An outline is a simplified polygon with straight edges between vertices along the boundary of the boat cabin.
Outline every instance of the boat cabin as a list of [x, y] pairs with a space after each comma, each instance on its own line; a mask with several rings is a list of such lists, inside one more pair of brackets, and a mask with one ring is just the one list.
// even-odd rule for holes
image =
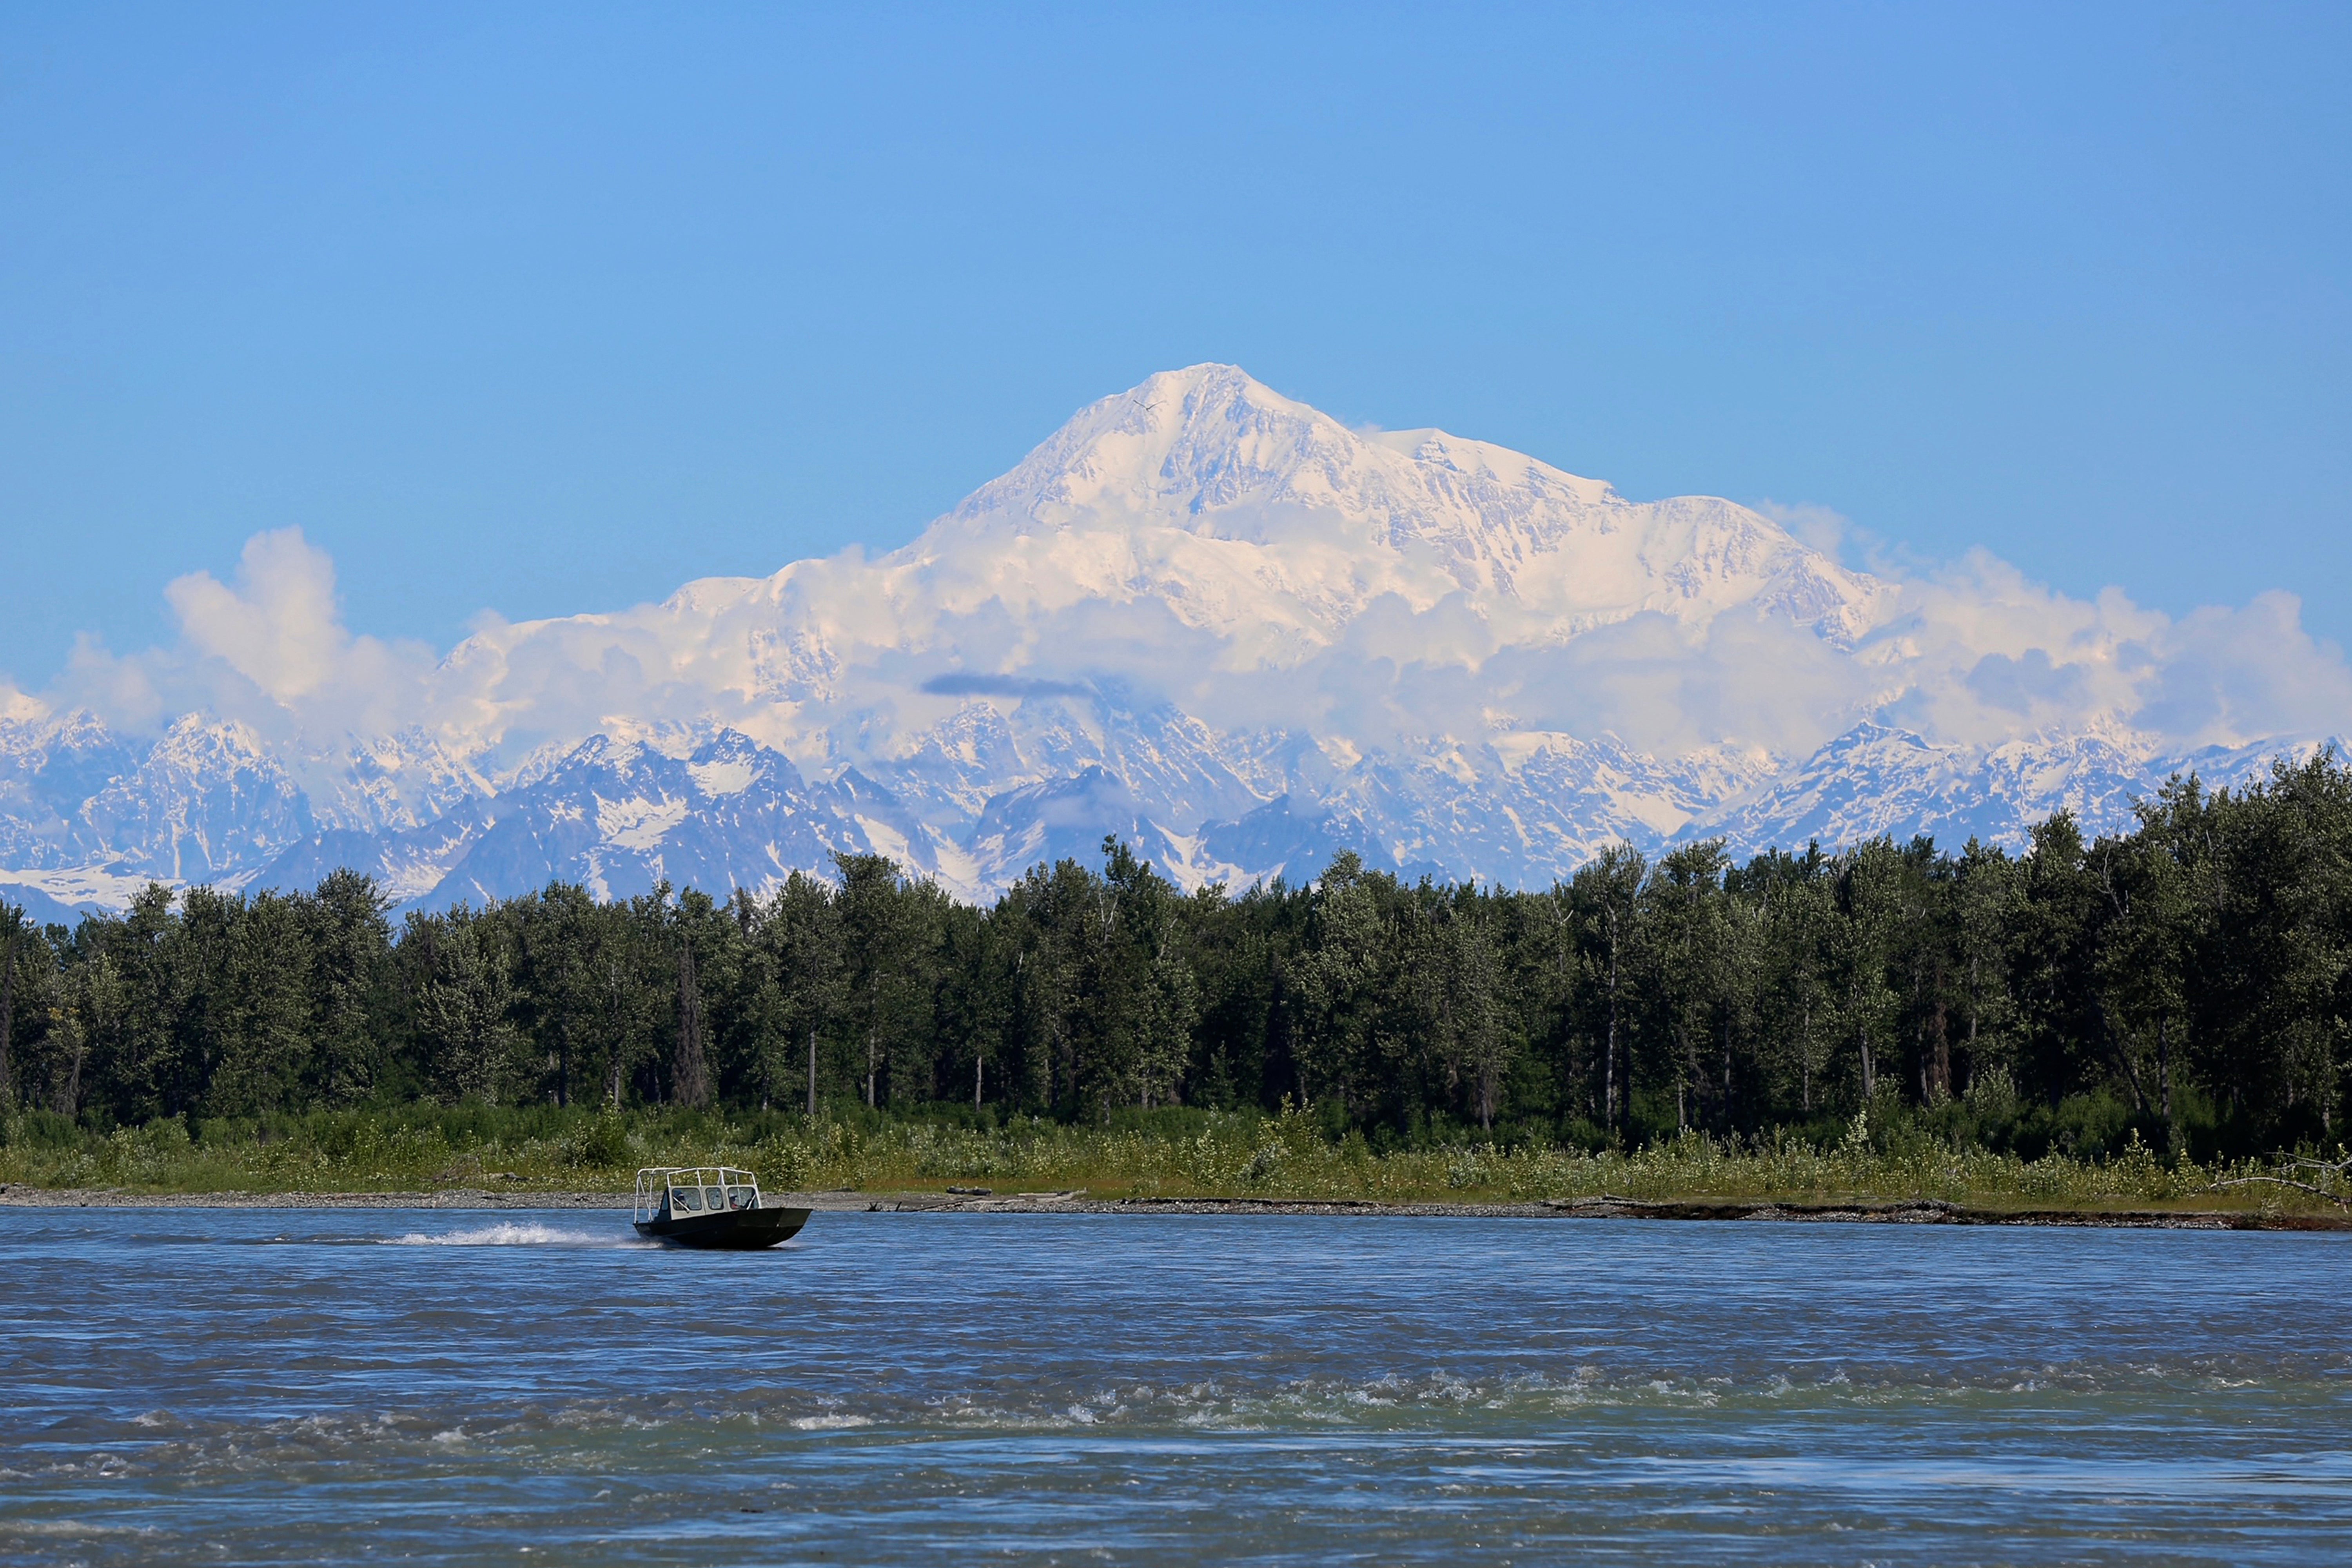
[[756, 1178], [749, 1171], [729, 1167], [647, 1167], [637, 1173], [634, 1219], [639, 1224], [686, 1219], [702, 1215], [759, 1209], [761, 1202]]

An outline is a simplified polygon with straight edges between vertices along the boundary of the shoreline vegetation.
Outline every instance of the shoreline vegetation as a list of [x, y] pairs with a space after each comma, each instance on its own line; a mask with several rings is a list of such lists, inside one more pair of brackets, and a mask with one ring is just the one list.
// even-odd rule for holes
[[771, 1193], [822, 1207], [1040, 1212], [1324, 1212], [1545, 1215], [1677, 1218], [1874, 1219], [1921, 1223], [2145, 1224], [2352, 1229], [2352, 1165], [2336, 1159], [2164, 1160], [2136, 1140], [2104, 1160], [2052, 1152], [2031, 1158], [1941, 1143], [1893, 1109], [1885, 1126], [1860, 1113], [1834, 1143], [1819, 1146], [1790, 1134], [1751, 1142], [1690, 1131], [1633, 1152], [1455, 1142], [1377, 1152], [1360, 1136], [1332, 1137], [1310, 1112], [1156, 1111], [1092, 1127], [1017, 1117], [994, 1126], [866, 1115], [632, 1113], [420, 1108], [202, 1121], [173, 1117], [106, 1132], [24, 1113], [0, 1122], [0, 1205], [196, 1203], [270, 1206], [593, 1207], [621, 1204], [639, 1165], [723, 1162], [752, 1168]]
[[1408, 878], [1339, 851], [1312, 881], [1182, 890], [1113, 837], [1098, 866], [1041, 864], [988, 904], [962, 902], [879, 856], [836, 855], [829, 877], [795, 871], [765, 895], [572, 886], [402, 917], [371, 878], [338, 869], [308, 892], [149, 887], [123, 913], [43, 926], [0, 901], [0, 1184], [143, 1195], [615, 1192], [644, 1164], [748, 1164], [770, 1190], [866, 1194], [870, 1204], [985, 1203], [1312, 1205], [1453, 1212], [1883, 1212], [1924, 1217], [2201, 1213], [2314, 1226], [2351, 1214], [2352, 766], [2326, 751], [2232, 789], [2177, 778], [2139, 805], [2132, 832], [2088, 840], [2064, 812], [2035, 827], [2022, 850], [1885, 839], [1732, 859], [1720, 839], [1678, 846], [1653, 861], [1620, 843], [1545, 890]]

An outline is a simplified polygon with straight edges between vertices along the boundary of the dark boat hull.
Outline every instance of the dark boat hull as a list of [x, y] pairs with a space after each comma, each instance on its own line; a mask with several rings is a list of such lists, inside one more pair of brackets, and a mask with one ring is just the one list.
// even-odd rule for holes
[[634, 1222], [638, 1234], [675, 1246], [709, 1249], [751, 1250], [772, 1247], [795, 1236], [805, 1225], [811, 1211], [805, 1208], [765, 1207], [690, 1215]]

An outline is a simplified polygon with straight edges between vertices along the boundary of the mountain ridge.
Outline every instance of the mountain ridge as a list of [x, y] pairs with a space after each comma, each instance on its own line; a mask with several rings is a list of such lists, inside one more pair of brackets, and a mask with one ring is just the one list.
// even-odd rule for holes
[[65, 905], [115, 907], [144, 878], [242, 887], [299, 886], [341, 860], [374, 874], [404, 908], [512, 896], [559, 876], [619, 897], [661, 882], [763, 890], [841, 852], [881, 853], [969, 898], [1000, 889], [1040, 859], [1092, 853], [1115, 833], [1184, 886], [1313, 875], [1341, 847], [1387, 868], [1525, 884], [1564, 875], [1612, 840], [1646, 849], [1719, 835], [1737, 851], [1924, 831], [2015, 844], [2042, 815], [2070, 808], [2095, 831], [2126, 825], [2131, 801], [2181, 766], [2240, 779], [2269, 754], [2307, 752], [2333, 729], [2169, 739], [2137, 721], [2150, 659], [2146, 625], [1983, 599], [1848, 570], [1764, 515], [1716, 497], [1640, 501], [1509, 449], [1432, 430], [1355, 431], [1223, 365], [1192, 365], [1097, 402], [896, 551], [792, 563], [766, 578], [704, 578], [627, 612], [484, 625], [397, 694], [425, 717], [362, 733], [287, 702], [176, 713], [152, 740], [131, 741], [87, 709], [0, 718], [0, 884]]

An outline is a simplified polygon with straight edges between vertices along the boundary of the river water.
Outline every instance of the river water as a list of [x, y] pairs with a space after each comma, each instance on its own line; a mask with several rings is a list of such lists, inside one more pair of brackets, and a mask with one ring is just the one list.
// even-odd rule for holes
[[786, 1248], [735, 1257], [646, 1247], [611, 1214], [0, 1209], [0, 1560], [23, 1562], [882, 1563], [1001, 1558], [1065, 1562], [2326, 1563], [2352, 1557], [2352, 1237], [1574, 1220], [822, 1214]]

